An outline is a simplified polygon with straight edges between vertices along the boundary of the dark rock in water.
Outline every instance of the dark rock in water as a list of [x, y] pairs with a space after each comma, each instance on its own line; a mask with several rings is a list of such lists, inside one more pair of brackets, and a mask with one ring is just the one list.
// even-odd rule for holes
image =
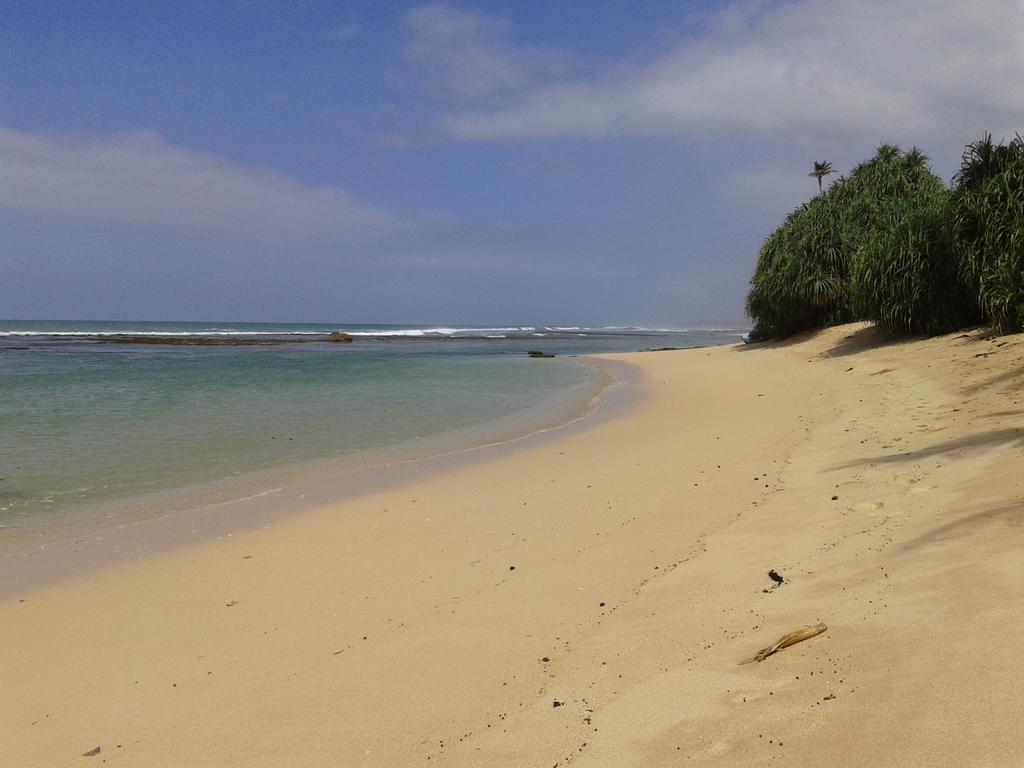
[[[134, 344], [168, 346], [192, 346], [215, 347], [294, 345], [322, 341], [319, 337], [296, 338], [292, 337], [217, 337], [195, 336], [178, 337], [170, 336], [147, 336], [127, 335], [93, 336], [84, 335], [81, 339], [104, 344]], [[354, 340], [349, 334], [338, 331], [327, 334], [326, 341], [337, 343], [350, 343]]]
[[531, 350], [527, 353], [530, 358], [553, 358], [556, 356], [550, 353], [546, 353], [542, 351], [536, 350]]

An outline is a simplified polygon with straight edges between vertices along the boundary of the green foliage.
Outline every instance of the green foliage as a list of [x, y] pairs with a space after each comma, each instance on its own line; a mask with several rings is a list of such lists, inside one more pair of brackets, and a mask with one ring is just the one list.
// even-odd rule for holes
[[[745, 306], [755, 324], [753, 338], [780, 338], [803, 330], [864, 318], [892, 333], [940, 333], [988, 319], [1001, 332], [1024, 330], [1024, 137], [1018, 135], [1007, 144], [995, 144], [989, 134], [966, 146], [950, 192], [930, 169], [928, 158], [916, 146], [905, 152], [895, 145], [880, 145], [874, 156], [793, 212], [763, 243]], [[830, 163], [815, 163], [811, 175], [821, 179], [832, 171]]]
[[836, 208], [831, 201], [835, 186], [792, 212], [783, 224], [763, 244], [746, 305], [748, 314], [755, 319], [757, 336], [766, 338], [783, 337], [802, 330], [848, 320], [847, 263], [841, 244]]
[[890, 225], [874, 229], [856, 254], [852, 271], [853, 294], [856, 316], [874, 322], [891, 334], [915, 333], [936, 334], [973, 324], [979, 319], [976, 307], [958, 274], [947, 231], [949, 200], [937, 194], [933, 199], [918, 201], [893, 219]]
[[[974, 294], [981, 309], [998, 332], [1012, 332], [1024, 329], [1024, 142], [1019, 135], [1008, 146], [986, 147], [986, 153], [966, 174], [963, 168], [955, 181], [959, 184], [953, 198], [952, 231], [953, 247], [961, 278]], [[965, 166], [975, 161], [971, 145], [965, 153]]]
[[[961, 297], [947, 295], [941, 284], [947, 274], [956, 272], [939, 223], [949, 195], [940, 180], [929, 170], [927, 157], [916, 147], [905, 153], [894, 145], [882, 145], [871, 159], [861, 164], [813, 200], [799, 208], [764, 242], [747, 301], [747, 312], [754, 320], [757, 337], [783, 337], [798, 331], [858, 319], [871, 319], [892, 332], [930, 332], [955, 325], [963, 313]], [[817, 171], [827, 164], [814, 164]], [[948, 299], [950, 310], [942, 309]]]
[[963, 154], [961, 167], [953, 179], [954, 192], [959, 193], [979, 190], [990, 179], [1000, 174], [1024, 153], [1024, 139], [1019, 134], [1007, 144], [994, 144], [990, 133], [986, 133], [982, 138], [967, 145]]
[[[755, 322], [754, 338], [779, 338], [809, 329], [865, 318], [893, 334], [940, 333], [988, 320], [998, 332], [1024, 331], [1024, 137], [1018, 134], [1010, 143], [994, 143], [989, 133], [965, 147], [963, 160], [949, 191], [930, 169], [928, 158], [916, 146], [905, 152], [891, 143], [880, 146], [874, 156], [790, 214], [762, 245], [745, 308]], [[830, 163], [815, 163], [811, 176], [821, 177], [834, 172]]]
[[928, 158], [916, 147], [905, 153], [894, 147], [883, 146], [872, 161], [860, 167], [863, 188], [847, 208], [848, 239], [852, 245], [851, 294], [855, 317], [872, 321], [891, 334], [912, 333], [936, 334], [969, 324], [977, 319], [975, 307], [959, 277], [948, 234], [949, 194], [940, 179], [930, 171]]

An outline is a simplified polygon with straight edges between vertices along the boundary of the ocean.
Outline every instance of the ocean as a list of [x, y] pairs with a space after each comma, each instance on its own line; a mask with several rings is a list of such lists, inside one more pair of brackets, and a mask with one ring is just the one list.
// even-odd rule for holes
[[[737, 342], [744, 329], [709, 330], [524, 326], [468, 327], [326, 324], [0, 321], [0, 543], [41, 536], [93, 518], [129, 521], [213, 499], [235, 497], [288, 477], [428, 455], [514, 437], [581, 415], [609, 382], [608, 374], [587, 363], [584, 355], [652, 348], [701, 346]], [[348, 333], [351, 344], [327, 341], [333, 331]], [[530, 350], [556, 356], [533, 360]]]

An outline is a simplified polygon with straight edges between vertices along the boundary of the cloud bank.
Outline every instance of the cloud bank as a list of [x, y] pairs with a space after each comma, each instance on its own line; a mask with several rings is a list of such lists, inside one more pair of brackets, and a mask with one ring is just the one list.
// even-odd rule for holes
[[534, 47], [512, 45], [504, 40], [505, 24], [473, 13], [461, 12], [439, 3], [412, 9], [404, 19], [412, 35], [405, 53], [409, 59], [423, 66], [446, 95], [469, 100], [517, 90], [544, 76], [554, 76], [565, 72], [565, 60], [563, 56]]
[[[949, 148], [959, 147], [987, 129], [999, 136], [1019, 131], [1024, 92], [1024, 5], [1020, 0], [978, 0], [972, 2], [888, 0], [800, 0], [793, 2], [738, 2], [707, 18], [700, 33], [642, 62], [613, 62], [587, 76], [524, 86], [499, 106], [482, 105], [449, 110], [440, 123], [449, 138], [470, 142], [569, 138], [610, 139], [625, 137], [751, 138], [781, 145], [805, 146], [885, 139]], [[472, 56], [450, 68], [472, 67]], [[448, 56], [461, 55], [457, 47]]]
[[385, 236], [403, 227], [394, 214], [361, 202], [339, 187], [309, 187], [278, 173], [234, 165], [216, 157], [173, 146], [154, 133], [143, 132], [88, 139], [41, 136], [0, 127], [0, 210], [163, 230], [183, 234], [212, 236], [241, 242], [289, 245], [362, 243]]

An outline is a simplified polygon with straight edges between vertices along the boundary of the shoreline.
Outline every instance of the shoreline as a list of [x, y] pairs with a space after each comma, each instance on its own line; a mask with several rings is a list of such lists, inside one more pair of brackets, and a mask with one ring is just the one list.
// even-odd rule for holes
[[[369, 768], [426, 765], [672, 766], [691, 761], [704, 765], [1019, 765], [1023, 753], [1016, 727], [1024, 715], [1024, 652], [1017, 637], [1024, 620], [1024, 549], [1019, 538], [1024, 502], [1024, 336], [986, 340], [980, 332], [884, 345], [870, 329], [849, 325], [783, 344], [611, 356], [644, 369], [647, 397], [624, 414], [497, 457], [341, 502], [333, 501], [243, 532], [124, 562], [0, 601], [0, 728], [9, 765], [80, 765], [86, 751], [123, 765], [300, 766], [330, 764]], [[822, 621], [827, 631], [755, 664], [738, 664], [788, 633]]]
[[245, 473], [240, 481], [234, 478], [120, 500], [94, 503], [91, 513], [46, 535], [26, 534], [0, 550], [0, 600], [99, 569], [172, 549], [230, 536], [331, 503], [346, 501], [377, 492], [394, 489], [455, 469], [496, 459], [620, 415], [643, 400], [640, 368], [598, 356], [582, 356], [575, 359], [599, 371], [604, 379], [588, 397], [569, 409], [531, 418], [526, 430], [503, 425], [507, 418], [385, 448], [361, 451], [354, 455], [309, 461]]

